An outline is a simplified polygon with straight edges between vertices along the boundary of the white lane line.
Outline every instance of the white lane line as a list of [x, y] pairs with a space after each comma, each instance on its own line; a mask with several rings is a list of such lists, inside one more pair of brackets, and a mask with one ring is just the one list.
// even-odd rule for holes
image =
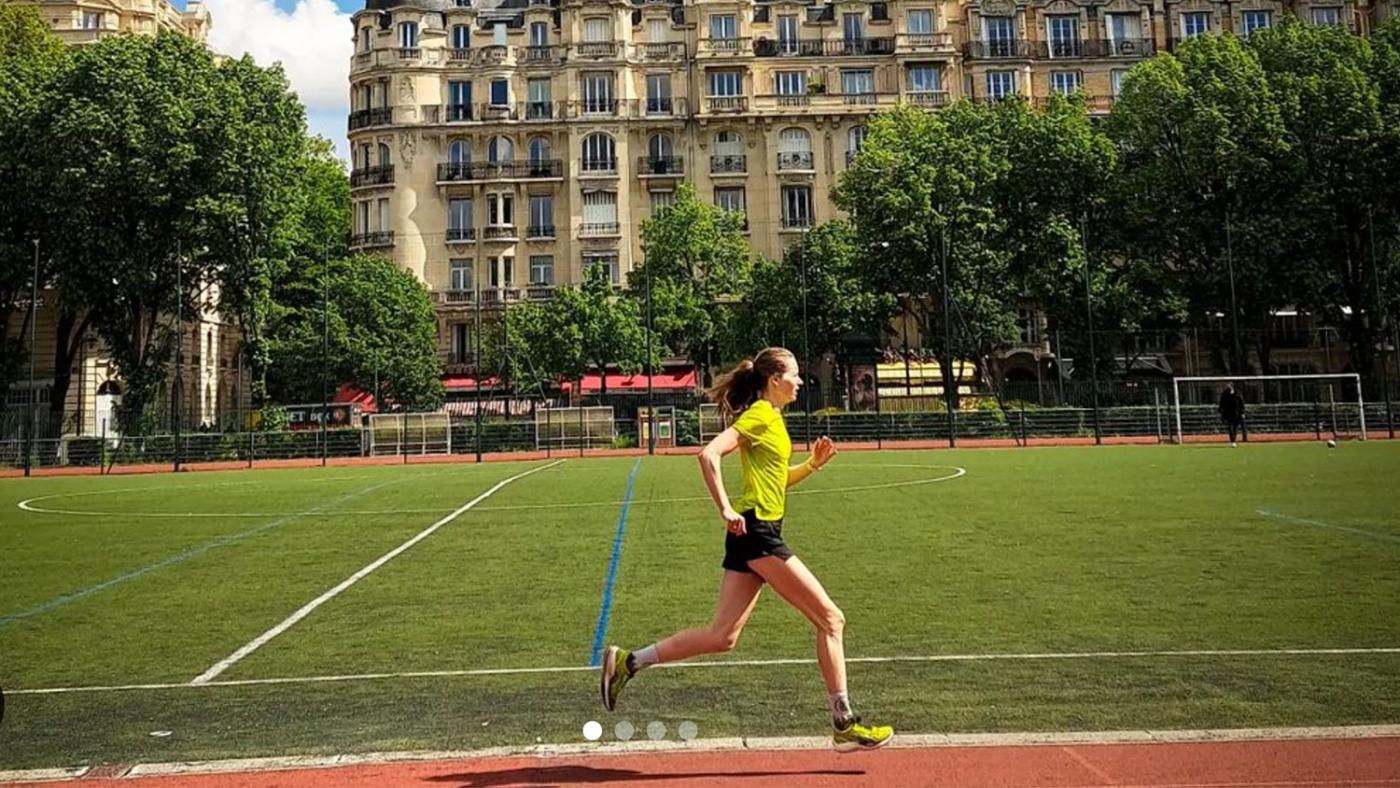
[[1319, 520], [1297, 517], [1259, 508], [1256, 512], [1262, 516], [1281, 521], [1296, 524], [1342, 531], [1356, 534], [1379, 540], [1400, 543], [1400, 536], [1334, 524]]
[[[846, 663], [915, 663], [1155, 658], [1195, 658], [1273, 656], [1343, 656], [1400, 654], [1400, 647], [1376, 647], [1372, 648], [1317, 648], [1162, 651], [954, 654], [946, 655], [912, 655], [848, 658]], [[527, 674], [550, 674], [595, 671], [596, 667], [580, 666], [504, 668], [355, 674], [212, 681], [200, 683], [160, 683], [20, 689], [6, 690], [7, 695], [31, 695], [181, 689], [193, 687], [228, 687], [343, 682], [392, 679], [461, 677]], [[760, 660], [701, 660], [653, 666], [662, 669], [754, 667], [815, 664], [817, 660], [809, 658]]]
[[214, 665], [191, 681], [191, 685], [207, 684], [235, 664], [304, 618], [321, 605], [338, 595], [360, 580], [427, 537], [439, 529], [510, 483], [543, 470], [560, 465], [563, 459], [533, 468], [500, 481], [483, 493], [436, 522], [396, 548], [390, 551], [298, 610], [289, 617]]
[[[21, 502], [21, 508], [34, 513], [79, 516], [93, 516], [160, 519], [221, 518], [258, 518], [283, 515], [288, 513], [278, 512], [203, 513], [150, 513], [54, 509], [32, 506], [33, 502], [69, 495], [95, 495], [101, 492], [44, 496]], [[862, 464], [861, 469], [873, 467], [918, 468], [933, 470], [947, 470], [951, 473], [929, 478], [834, 488], [805, 488], [792, 491], [788, 496], [807, 495], [823, 495], [919, 486], [957, 479], [967, 474], [966, 469], [959, 466], [934, 465], [876, 464]], [[487, 506], [479, 507], [479, 511], [510, 511], [618, 507], [623, 503], [621, 499], [605, 501]], [[359, 516], [421, 514], [435, 515], [447, 511], [442, 508], [428, 509], [362, 510], [338, 510], [336, 514]], [[709, 496], [690, 496], [684, 497], [632, 500], [631, 507], [680, 503], [710, 502]]]

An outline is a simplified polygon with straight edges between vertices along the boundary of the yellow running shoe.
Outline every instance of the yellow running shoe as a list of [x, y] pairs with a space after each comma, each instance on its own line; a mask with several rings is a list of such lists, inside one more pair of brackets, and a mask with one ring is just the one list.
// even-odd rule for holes
[[613, 711], [618, 697], [622, 689], [634, 674], [627, 666], [627, 662], [630, 652], [615, 646], [610, 646], [605, 654], [602, 665], [601, 690], [603, 705], [607, 711]]
[[860, 724], [860, 716], [854, 716], [847, 727], [833, 731], [833, 746], [836, 751], [844, 753], [878, 749], [888, 744], [893, 739], [894, 731], [891, 726], [867, 726]]

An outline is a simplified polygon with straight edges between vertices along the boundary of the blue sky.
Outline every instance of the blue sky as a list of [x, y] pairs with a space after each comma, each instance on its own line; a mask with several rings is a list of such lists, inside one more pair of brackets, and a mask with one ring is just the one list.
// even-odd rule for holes
[[[349, 16], [363, 7], [363, 0], [202, 0], [213, 20], [209, 43], [216, 52], [231, 56], [249, 54], [261, 65], [269, 66], [276, 62], [282, 63], [294, 90], [306, 106], [310, 130], [333, 141], [341, 157], [347, 161], [346, 122], [349, 109], [348, 92], [349, 61], [353, 51], [353, 32]], [[171, 0], [182, 9], [188, 0]]]

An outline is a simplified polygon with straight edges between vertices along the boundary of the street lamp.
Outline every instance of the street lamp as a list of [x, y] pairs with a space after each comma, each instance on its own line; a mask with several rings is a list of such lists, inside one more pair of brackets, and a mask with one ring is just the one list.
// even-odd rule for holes
[[37, 297], [39, 269], [40, 240], [36, 238], [32, 240], [34, 251], [33, 274], [31, 286], [29, 337], [30, 341], [29, 356], [29, 376], [28, 399], [29, 408], [27, 438], [27, 445], [25, 451], [24, 472], [26, 477], [30, 476], [32, 471], [37, 395], [34, 381], [36, 348], [35, 341], [37, 330]]
[[[808, 331], [808, 300], [807, 269], [805, 247], [806, 240], [810, 227], [804, 224], [799, 241], [799, 259], [801, 270], [802, 316], [803, 368], [803, 375], [810, 375], [810, 355]], [[805, 440], [808, 451], [811, 445], [811, 403], [809, 390], [804, 396], [803, 401], [805, 418], [804, 419]]]
[[646, 338], [647, 396], [647, 405], [648, 455], [655, 455], [654, 376], [652, 333], [652, 302], [650, 270], [647, 259], [647, 248], [644, 243], [642, 247], [643, 259], [642, 265], [644, 274], [646, 302], [645, 326]]

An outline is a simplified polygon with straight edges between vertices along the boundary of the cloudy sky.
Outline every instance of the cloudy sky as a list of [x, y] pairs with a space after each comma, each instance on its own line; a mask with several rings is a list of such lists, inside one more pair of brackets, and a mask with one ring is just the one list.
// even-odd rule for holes
[[[351, 14], [363, 7], [363, 0], [202, 0], [212, 15], [211, 45], [214, 50], [232, 56], [248, 53], [260, 64], [282, 63], [292, 85], [306, 107], [311, 131], [333, 141], [340, 156], [348, 161], [346, 134], [349, 60], [353, 52]], [[186, 0], [173, 0], [176, 5], [183, 8]]]

